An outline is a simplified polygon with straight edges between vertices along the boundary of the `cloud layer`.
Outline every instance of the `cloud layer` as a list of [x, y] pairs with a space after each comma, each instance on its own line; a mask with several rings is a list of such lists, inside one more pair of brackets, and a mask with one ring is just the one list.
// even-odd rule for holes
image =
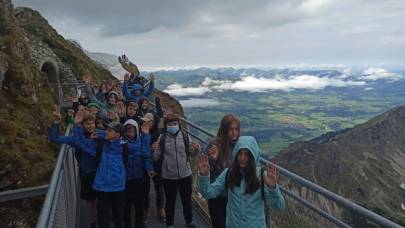
[[298, 89], [319, 90], [328, 87], [339, 87], [362, 86], [368, 84], [364, 81], [360, 81], [338, 78], [323, 77], [312, 75], [303, 75], [291, 76], [287, 78], [278, 74], [276, 77], [272, 78], [249, 76], [244, 76], [235, 81], [225, 80], [216, 80], [206, 77], [199, 87], [184, 87], [179, 84], [173, 84], [167, 87], [164, 91], [175, 96], [201, 96], [212, 91], [221, 91], [228, 90], [237, 91], [254, 92], [283, 91], [290, 91]]
[[391, 72], [388, 71], [382, 68], [374, 67], [373, 67], [366, 69], [363, 73], [363, 74], [360, 78], [364, 80], [370, 81], [383, 80], [395, 81], [401, 79], [401, 76], [398, 74]]
[[181, 85], [176, 83], [171, 85], [170, 85], [163, 91], [175, 96], [200, 96], [205, 94], [206, 93], [212, 91], [207, 87], [184, 87]]
[[213, 99], [194, 98], [193, 98], [185, 100], [181, 100], [179, 101], [184, 108], [191, 108], [200, 107], [217, 106], [221, 104], [217, 101]]

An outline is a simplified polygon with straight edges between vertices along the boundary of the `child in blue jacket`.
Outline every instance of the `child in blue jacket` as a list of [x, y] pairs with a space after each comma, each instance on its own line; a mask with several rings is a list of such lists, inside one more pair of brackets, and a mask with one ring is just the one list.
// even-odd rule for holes
[[154, 77], [151, 77], [150, 79], [150, 83], [148, 86], [148, 88], [146, 92], [142, 84], [138, 84], [138, 83], [130, 85], [132, 86], [132, 90], [130, 91], [128, 87], [129, 87], [129, 81], [128, 83], [129, 77], [126, 76], [125, 79], [122, 90], [123, 94], [127, 100], [134, 100], [139, 101], [139, 100], [142, 96], [149, 97], [152, 93], [154, 89]]
[[[78, 146], [84, 152], [96, 157], [98, 166], [93, 187], [97, 192], [97, 213], [98, 223], [100, 228], [109, 227], [110, 221], [110, 211], [112, 211], [112, 217], [111, 219], [116, 227], [122, 227], [125, 199], [126, 178], [127, 172], [126, 165], [132, 160], [149, 152], [150, 137], [148, 127], [142, 128], [142, 133], [139, 140], [131, 143], [122, 140], [121, 136], [123, 132], [123, 127], [120, 123], [114, 122], [106, 125], [105, 137], [99, 134], [92, 136], [98, 140], [85, 138], [80, 129], [76, 129], [75, 134], [77, 136]], [[154, 176], [152, 166], [147, 166], [149, 175]]]
[[[131, 157], [128, 162], [127, 168], [126, 183], [126, 199], [124, 213], [124, 219], [125, 227], [134, 227], [131, 224], [131, 207], [134, 206], [135, 208], [135, 227], [144, 227], [143, 218], [144, 214], [143, 207], [144, 201], [145, 199], [143, 195], [143, 186], [145, 185], [145, 181], [144, 175], [145, 171], [149, 173], [151, 177], [155, 175], [153, 171], [153, 164], [150, 153], [150, 148], [141, 151], [147, 153], [136, 153], [136, 156]], [[141, 140], [138, 124], [135, 120], [129, 118], [124, 124], [124, 135], [123, 139], [128, 143], [137, 143], [137, 141]]]

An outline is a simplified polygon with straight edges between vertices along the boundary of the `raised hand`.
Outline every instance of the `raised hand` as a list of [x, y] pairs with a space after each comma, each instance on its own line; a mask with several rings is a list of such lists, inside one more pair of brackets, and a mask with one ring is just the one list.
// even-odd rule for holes
[[270, 167], [268, 167], [267, 173], [268, 174], [263, 176], [263, 179], [267, 186], [271, 188], [275, 188], [278, 180], [278, 172], [276, 167], [275, 164], [271, 163]]
[[138, 67], [136, 65], [129, 61], [128, 57], [126, 55], [122, 55], [119, 61], [122, 67], [129, 72], [137, 76], [140, 74]]
[[98, 135], [96, 131], [94, 130], [93, 129], [90, 133], [90, 138], [95, 139], [99, 138], [98, 137]]
[[69, 99], [72, 103], [78, 102], [78, 98], [75, 96], [70, 96]]
[[91, 84], [92, 77], [91, 76], [88, 72], [87, 74], [83, 75], [83, 82], [84, 80], [86, 84]]
[[75, 124], [79, 124], [82, 123], [83, 119], [84, 113], [83, 111], [78, 111], [75, 116]]
[[115, 112], [121, 117], [123, 117], [125, 114], [125, 108], [124, 104], [120, 103], [118, 104], [117, 104], [115, 108]]
[[218, 158], [218, 150], [217, 145], [215, 145], [213, 144], [210, 148], [208, 152], [210, 159], [215, 160], [219, 159]]
[[55, 124], [56, 123], [60, 123], [62, 118], [61, 116], [60, 109], [57, 105], [54, 105], [54, 111], [52, 113], [53, 119]]
[[148, 134], [151, 127], [151, 124], [147, 122], [146, 122], [142, 125], [141, 130], [143, 134]]
[[209, 170], [210, 168], [208, 160], [208, 156], [204, 154], [201, 154], [198, 159], [198, 165], [199, 171], [201, 176], [205, 176], [209, 175]]
[[118, 113], [116, 112], [114, 112], [114, 115], [113, 122], [119, 122], [120, 121], [120, 117]]
[[154, 82], [155, 81], [155, 77], [154, 74], [151, 73], [150, 76], [150, 81]]
[[199, 144], [195, 142], [191, 142], [191, 146], [193, 151], [197, 150], [199, 148]]

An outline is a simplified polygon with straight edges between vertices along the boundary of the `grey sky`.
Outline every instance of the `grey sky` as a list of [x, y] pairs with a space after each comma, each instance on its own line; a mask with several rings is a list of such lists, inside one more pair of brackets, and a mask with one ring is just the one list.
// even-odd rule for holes
[[269, 1], [255, 0], [251, 1], [241, 0], [172, 0], [168, 1], [154, 0], [121, 0], [117, 1], [107, 0], [14, 0], [15, 6], [28, 6], [41, 12], [64, 37], [78, 40], [84, 48], [93, 51], [116, 54], [127, 53], [141, 68], [146, 67], [218, 66], [308, 64], [404, 64], [405, 54], [405, 0], [273, 0]]

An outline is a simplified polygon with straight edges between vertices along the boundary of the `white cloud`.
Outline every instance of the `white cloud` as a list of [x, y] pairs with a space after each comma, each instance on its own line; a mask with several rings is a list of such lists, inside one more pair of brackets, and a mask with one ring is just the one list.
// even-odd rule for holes
[[190, 98], [192, 99], [182, 100], [179, 101], [184, 108], [204, 107], [213, 106], [217, 106], [221, 104], [216, 100], [212, 99], [196, 98]]
[[211, 91], [209, 88], [205, 87], [189, 87], [187, 88], [182, 86], [182, 85], [176, 83], [171, 85], [170, 85], [163, 91], [169, 93], [170, 95], [177, 96], [200, 96], [206, 93]]
[[365, 82], [359, 81], [352, 81], [348, 80], [334, 79], [326, 77], [321, 77], [310, 75], [299, 75], [286, 79], [280, 76], [273, 78], [259, 78], [251, 76], [244, 77], [240, 80], [235, 82], [228, 82], [226, 81], [220, 85], [215, 85], [214, 88], [222, 90], [246, 91], [253, 92], [262, 92], [278, 90], [287, 91], [298, 89], [311, 89], [316, 90], [323, 89], [327, 87], [339, 87], [356, 86], [360, 86], [365, 84]]
[[391, 72], [388, 71], [382, 68], [374, 67], [373, 67], [366, 69], [363, 73], [363, 74], [360, 78], [364, 80], [371, 81], [382, 80], [386, 80], [395, 81], [401, 79], [401, 76], [398, 74]]
[[275, 90], [288, 91], [299, 89], [307, 89], [316, 90], [323, 89], [327, 87], [338, 87], [361, 86], [366, 85], [366, 82], [362, 81], [345, 80], [340, 78], [321, 77], [312, 75], [305, 75], [293, 76], [289, 78], [285, 78], [281, 75], [278, 75], [274, 78], [268, 78], [249, 76], [241, 77], [238, 81], [222, 80], [216, 80], [206, 77], [199, 87], [186, 88], [178, 84], [171, 84], [165, 91], [174, 96], [199, 96], [214, 90], [219, 91], [228, 90], [237, 91], [258, 92], [277, 91]]

